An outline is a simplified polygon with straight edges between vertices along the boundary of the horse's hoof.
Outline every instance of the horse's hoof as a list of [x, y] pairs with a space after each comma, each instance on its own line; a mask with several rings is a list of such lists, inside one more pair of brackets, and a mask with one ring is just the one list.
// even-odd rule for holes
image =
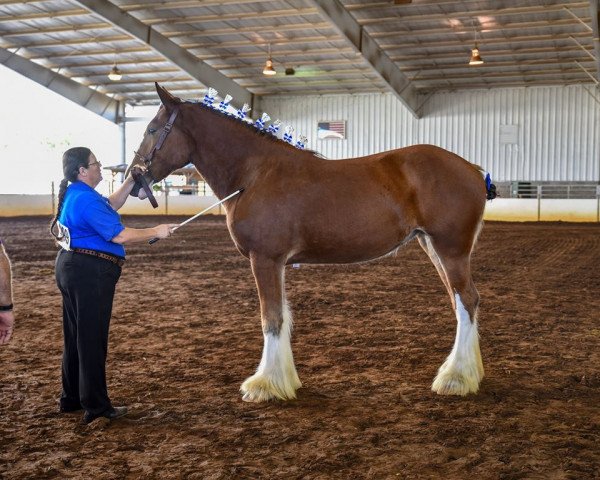
[[438, 373], [432, 385], [431, 389], [436, 393], [442, 395], [454, 395], [465, 396], [471, 393], [477, 393], [479, 389], [479, 379], [474, 377], [470, 378], [457, 372], [445, 372], [443, 373]]
[[246, 402], [253, 403], [260, 403], [259, 400], [258, 400], [251, 396], [249, 392], [247, 392], [242, 396], [242, 400]]
[[301, 386], [299, 379], [295, 387], [289, 386], [286, 388], [277, 384], [273, 379], [257, 373], [244, 381], [240, 388], [240, 390], [243, 395], [242, 400], [249, 402], [264, 402], [272, 400], [288, 400], [296, 398], [295, 390]]

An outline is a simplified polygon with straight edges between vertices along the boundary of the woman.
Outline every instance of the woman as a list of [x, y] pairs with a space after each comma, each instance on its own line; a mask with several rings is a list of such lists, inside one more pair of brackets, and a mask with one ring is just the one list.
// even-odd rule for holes
[[100, 195], [95, 189], [102, 179], [101, 165], [89, 148], [82, 147], [68, 149], [63, 155], [63, 166], [64, 178], [60, 183], [57, 213], [49, 229], [61, 247], [56, 260], [56, 280], [63, 297], [63, 321], [64, 347], [62, 363], [62, 391], [60, 402], [60, 412], [73, 412], [84, 409], [83, 423], [89, 423], [100, 417], [114, 419], [127, 414], [127, 407], [113, 407], [108, 396], [105, 371], [109, 329], [114, 293], [125, 258], [124, 244], [169, 237], [175, 224], [163, 224], [147, 229], [128, 228], [122, 225], [117, 210], [123, 206], [134, 184], [132, 177], [128, 177], [118, 190], [107, 198]]

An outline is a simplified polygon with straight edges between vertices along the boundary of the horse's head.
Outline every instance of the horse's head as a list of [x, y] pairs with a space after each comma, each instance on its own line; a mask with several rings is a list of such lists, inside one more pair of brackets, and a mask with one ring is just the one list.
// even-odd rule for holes
[[[156, 83], [156, 88], [162, 104], [156, 115], [148, 125], [141, 143], [135, 154], [134, 158], [127, 170], [126, 175], [130, 172], [132, 167], [136, 165], [143, 165], [147, 169], [144, 177], [149, 186], [160, 181], [175, 170], [184, 166], [190, 162], [193, 144], [190, 138], [181, 127], [182, 123], [181, 109], [184, 102], [173, 96], [166, 90]], [[138, 182], [131, 191], [131, 196], [136, 196], [142, 199], [147, 197]]]

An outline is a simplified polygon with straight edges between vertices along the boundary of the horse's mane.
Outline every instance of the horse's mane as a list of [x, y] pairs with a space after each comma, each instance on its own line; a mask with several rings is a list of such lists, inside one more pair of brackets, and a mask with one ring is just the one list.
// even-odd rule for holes
[[184, 103], [193, 105], [198, 108], [201, 108], [212, 113], [212, 114], [220, 116], [228, 121], [233, 125], [244, 127], [254, 134], [279, 145], [295, 151], [296, 152], [305, 152], [320, 158], [324, 158], [322, 155], [312, 150], [306, 149], [302, 150], [270, 133], [266, 129], [260, 130], [255, 127], [253, 123], [243, 121], [232, 115], [228, 114], [199, 102], [184, 102]]

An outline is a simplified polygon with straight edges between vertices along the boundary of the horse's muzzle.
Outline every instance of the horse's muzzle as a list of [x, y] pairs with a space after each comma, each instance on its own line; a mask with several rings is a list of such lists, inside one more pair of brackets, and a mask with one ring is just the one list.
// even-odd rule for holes
[[133, 167], [131, 173], [134, 179], [135, 183], [130, 193], [130, 195], [143, 199], [148, 198], [153, 207], [157, 209], [158, 204], [152, 192], [152, 186], [155, 182], [150, 173], [146, 171], [143, 173], [139, 170]]

